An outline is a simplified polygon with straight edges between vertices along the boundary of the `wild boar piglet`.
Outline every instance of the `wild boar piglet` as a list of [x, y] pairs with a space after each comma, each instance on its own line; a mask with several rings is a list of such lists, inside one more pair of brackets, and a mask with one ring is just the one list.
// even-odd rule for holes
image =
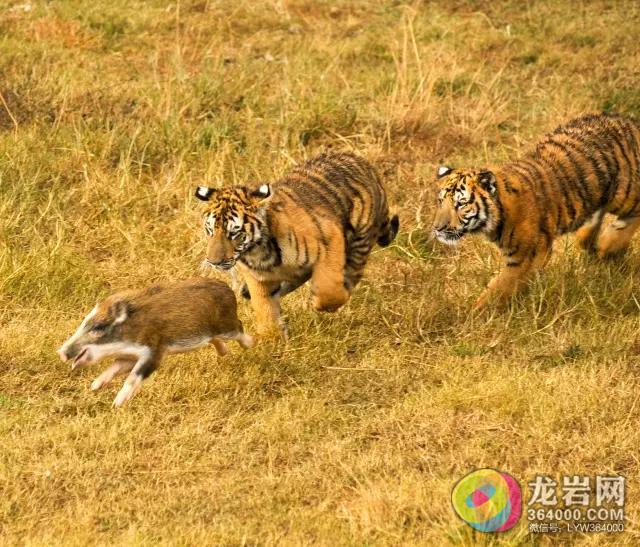
[[115, 357], [114, 363], [92, 382], [91, 389], [96, 390], [107, 384], [118, 374], [130, 373], [115, 399], [112, 405], [119, 407], [135, 395], [144, 380], [154, 371], [165, 354], [188, 352], [212, 344], [220, 355], [227, 353], [226, 340], [236, 340], [244, 349], [253, 346], [253, 337], [244, 333], [242, 324], [237, 316], [237, 302], [233, 292], [225, 283], [205, 278], [194, 278], [178, 282], [158, 284], [144, 289], [118, 292], [101, 301], [85, 318], [77, 330], [57, 351], [63, 362], [71, 361], [72, 368], [97, 362], [109, 357]]

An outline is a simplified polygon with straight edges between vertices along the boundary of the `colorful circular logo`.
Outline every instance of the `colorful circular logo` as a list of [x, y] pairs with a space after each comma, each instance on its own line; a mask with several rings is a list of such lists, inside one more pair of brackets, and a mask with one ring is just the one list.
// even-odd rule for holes
[[480, 469], [470, 473], [462, 478], [454, 487], [452, 493], [452, 503], [455, 511], [460, 518], [475, 529], [484, 532], [502, 532], [510, 529], [518, 522], [522, 511], [522, 495], [520, 487], [516, 480], [509, 474], [493, 469]]

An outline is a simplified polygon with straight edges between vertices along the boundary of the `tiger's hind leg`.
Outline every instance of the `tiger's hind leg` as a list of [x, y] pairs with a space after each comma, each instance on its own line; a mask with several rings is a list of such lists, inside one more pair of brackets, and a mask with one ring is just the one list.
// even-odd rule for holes
[[604, 210], [600, 209], [588, 220], [579, 228], [576, 231], [576, 238], [581, 248], [586, 251], [591, 252], [596, 252], [596, 243], [598, 239], [604, 215]]
[[640, 226], [640, 216], [626, 217], [619, 217], [605, 228], [600, 235], [597, 246], [597, 253], [599, 258], [605, 258], [624, 253], [628, 247], [635, 232]]
[[373, 245], [368, 234], [366, 235], [358, 236], [348, 243], [345, 269], [344, 270], [344, 286], [350, 294], [363, 276], [366, 264]]
[[377, 242], [380, 246], [385, 247], [389, 245], [395, 238], [399, 230], [399, 218], [397, 213], [390, 218], [385, 221], [381, 227]]
[[311, 278], [312, 306], [317, 311], [334, 312], [348, 301], [350, 294], [344, 285], [345, 255], [345, 239], [340, 227], [334, 226], [330, 234], [328, 229], [324, 229], [327, 243], [312, 271]]

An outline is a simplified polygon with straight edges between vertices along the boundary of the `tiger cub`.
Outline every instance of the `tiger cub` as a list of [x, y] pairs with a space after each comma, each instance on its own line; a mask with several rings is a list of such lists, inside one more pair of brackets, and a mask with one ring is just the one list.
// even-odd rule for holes
[[388, 246], [396, 235], [399, 227], [398, 215], [390, 217], [385, 190], [375, 169], [365, 160], [350, 153], [328, 152], [294, 168], [277, 182], [246, 186], [237, 186], [218, 188], [199, 187], [195, 193], [198, 198], [208, 203], [203, 216], [208, 243], [205, 263], [220, 270], [230, 270], [235, 266], [245, 281], [255, 314], [258, 333], [266, 334], [279, 324], [281, 334], [286, 338], [286, 329], [280, 317], [280, 298], [311, 280], [312, 304], [317, 311], [335, 311], [346, 303], [362, 276], [369, 255], [376, 241], [381, 246]]
[[[574, 231], [581, 246], [603, 258], [626, 251], [634, 232], [640, 227], [640, 123], [634, 119], [617, 115], [600, 114], [581, 117], [562, 125], [542, 139], [534, 149], [520, 158], [492, 170], [454, 169], [442, 166], [438, 171], [438, 205], [433, 226], [434, 236], [443, 243], [454, 244], [467, 233], [483, 233], [500, 247], [505, 260], [505, 267], [489, 284], [476, 303], [476, 308], [482, 308], [491, 300], [501, 300], [512, 294], [536, 270], [543, 267], [551, 253], [553, 240], [558, 235]], [[616, 215], [616, 220], [602, 228], [604, 213]]]

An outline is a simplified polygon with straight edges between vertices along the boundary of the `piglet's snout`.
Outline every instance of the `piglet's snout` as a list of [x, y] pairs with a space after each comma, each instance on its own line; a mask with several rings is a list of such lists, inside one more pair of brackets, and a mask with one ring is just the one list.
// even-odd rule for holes
[[57, 351], [57, 353], [63, 362], [67, 362], [69, 358], [66, 353], [66, 351], [64, 347], [60, 347]]

